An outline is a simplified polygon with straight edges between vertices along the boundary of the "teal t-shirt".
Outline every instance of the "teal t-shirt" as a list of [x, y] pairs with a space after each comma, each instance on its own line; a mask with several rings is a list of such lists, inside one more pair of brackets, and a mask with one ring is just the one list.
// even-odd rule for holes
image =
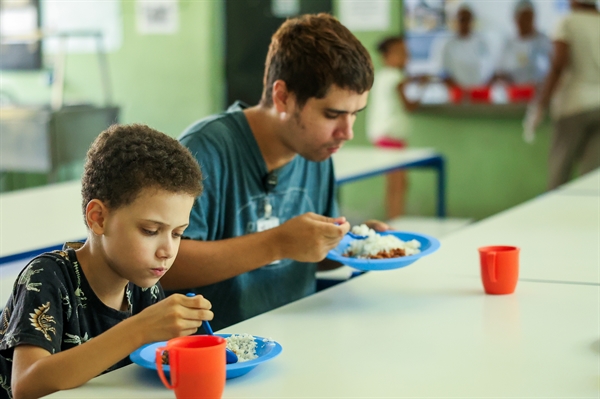
[[[280, 224], [303, 213], [312, 212], [327, 216], [337, 216], [334, 173], [331, 159], [321, 162], [309, 161], [298, 155], [290, 162], [274, 172], [277, 176], [277, 184], [269, 190], [265, 183], [267, 167], [243, 111], [244, 105], [237, 101], [224, 113], [201, 120], [189, 127], [179, 139], [195, 156], [202, 168], [204, 192], [195, 202], [190, 217], [190, 224], [184, 234], [187, 238], [199, 240], [220, 240], [257, 232], [257, 221], [265, 216], [265, 200], [267, 196], [272, 208], [272, 216], [279, 218]], [[223, 328], [314, 293], [316, 264], [299, 262], [283, 258], [279, 263], [268, 265], [221, 282], [192, 290], [209, 299], [213, 305], [214, 319], [212, 323], [214, 330]]]

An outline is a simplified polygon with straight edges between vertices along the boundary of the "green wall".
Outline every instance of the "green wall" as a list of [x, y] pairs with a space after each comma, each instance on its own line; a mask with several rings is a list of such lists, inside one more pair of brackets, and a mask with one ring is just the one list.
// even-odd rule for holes
[[[121, 123], [142, 122], [175, 137], [194, 120], [223, 109], [224, 90], [222, 38], [222, 2], [218, 0], [180, 1], [180, 30], [174, 35], [139, 35], [135, 27], [135, 2], [121, 1], [124, 27], [122, 48], [108, 55], [115, 103], [121, 106]], [[542, 193], [545, 185], [548, 125], [542, 129], [539, 140], [532, 146], [524, 144], [520, 138], [521, 131], [520, 118], [451, 117], [417, 113], [413, 117], [414, 130], [410, 137], [410, 146], [424, 146], [437, 148], [447, 158], [448, 178], [448, 216], [480, 219]], [[356, 221], [372, 217], [383, 218], [383, 178], [379, 177], [346, 185], [339, 189], [343, 212]], [[66, 102], [102, 102], [96, 55], [69, 55], [67, 69]], [[3, 71], [0, 77], [1, 88], [17, 96], [22, 103], [49, 103], [50, 94], [45, 72], [10, 73]], [[416, 215], [434, 215], [435, 176], [432, 171], [410, 171], [409, 213]], [[357, 36], [372, 54], [377, 68], [380, 64], [374, 45], [383, 37], [401, 31], [401, 0], [392, 2], [391, 28], [384, 32], [356, 32]], [[9, 173], [4, 175], [0, 187], [5, 190], [45, 184], [45, 176]], [[367, 145], [363, 114], [356, 121], [354, 140], [347, 145]], [[66, 170], [62, 178], [77, 178], [77, 174]]]

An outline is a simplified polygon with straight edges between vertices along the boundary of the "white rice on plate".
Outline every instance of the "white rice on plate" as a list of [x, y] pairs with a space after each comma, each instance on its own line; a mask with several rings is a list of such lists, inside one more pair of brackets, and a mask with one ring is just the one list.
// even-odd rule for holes
[[238, 357], [238, 362], [242, 362], [252, 360], [258, 357], [256, 354], [256, 348], [257, 344], [255, 340], [254, 336], [245, 333], [243, 334], [233, 334], [225, 339], [227, 340], [226, 347], [234, 352]]
[[384, 252], [400, 249], [404, 250], [404, 256], [408, 256], [420, 253], [420, 242], [416, 240], [404, 241], [392, 235], [380, 235], [363, 223], [362, 225], [354, 226], [351, 231], [358, 235], [367, 236], [367, 239], [356, 239], [351, 241], [344, 254], [345, 256], [349, 256], [357, 258], [370, 258], [378, 255]]

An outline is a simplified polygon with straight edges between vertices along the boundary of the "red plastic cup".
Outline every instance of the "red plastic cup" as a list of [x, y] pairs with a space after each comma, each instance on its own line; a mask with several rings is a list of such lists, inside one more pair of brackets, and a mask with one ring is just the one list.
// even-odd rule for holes
[[519, 256], [520, 248], [513, 246], [487, 246], [478, 249], [480, 257], [481, 276], [484, 288], [486, 293], [495, 295], [510, 294], [514, 292], [517, 284], [519, 271]]
[[511, 102], [529, 102], [534, 98], [535, 94], [535, 87], [532, 85], [517, 85], [508, 87], [508, 97]]
[[469, 88], [469, 95], [471, 103], [490, 103], [491, 99], [491, 88], [488, 86], [482, 86], [480, 87], [473, 87]]
[[[169, 389], [174, 390], [177, 399], [221, 399], [226, 381], [226, 357], [225, 353], [226, 342], [224, 338], [217, 336], [199, 335], [171, 339], [167, 342], [165, 347], [156, 348], [156, 364], [158, 373], [164, 385]], [[162, 357], [164, 351], [168, 352], [171, 384], [167, 380], [163, 371]]]

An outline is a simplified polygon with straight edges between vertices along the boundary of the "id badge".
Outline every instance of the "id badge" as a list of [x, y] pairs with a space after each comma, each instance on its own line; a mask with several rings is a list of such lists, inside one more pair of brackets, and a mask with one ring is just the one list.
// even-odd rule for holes
[[267, 218], [262, 218], [257, 220], [256, 229], [257, 232], [261, 232], [275, 227], [279, 226], [279, 218], [275, 217], [271, 217]]
[[[257, 220], [256, 229], [257, 232], [261, 232], [275, 227], [279, 226], [279, 218], [275, 217], [271, 217], [267, 218], [262, 218]], [[269, 264], [274, 265], [279, 263], [280, 261], [281, 260], [276, 260]]]

